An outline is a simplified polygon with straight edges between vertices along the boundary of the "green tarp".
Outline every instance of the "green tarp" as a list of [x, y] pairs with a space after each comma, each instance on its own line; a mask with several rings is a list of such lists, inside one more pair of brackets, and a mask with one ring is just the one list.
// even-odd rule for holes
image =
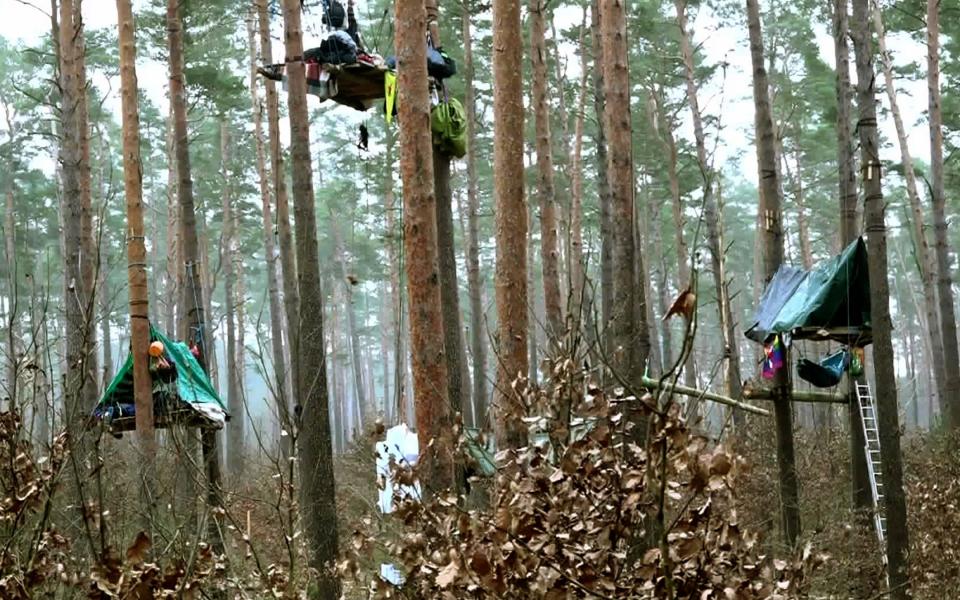
[[745, 334], [749, 339], [762, 343], [774, 334], [788, 334], [794, 339], [836, 340], [846, 344], [861, 345], [869, 344], [871, 336], [869, 284], [866, 245], [861, 237], [842, 250], [841, 254], [823, 262], [810, 271], [784, 265], [779, 269], [765, 290], [752, 322]]
[[[165, 357], [176, 369], [175, 387], [177, 400], [183, 405], [192, 408], [208, 419], [222, 425], [226, 417], [226, 408], [199, 363], [184, 343], [171, 340], [151, 326], [150, 331], [150, 340], [163, 342], [165, 350]], [[101, 418], [107, 416], [111, 417], [132, 416], [133, 394], [133, 355], [128, 355], [127, 359], [101, 398], [94, 412], [95, 416]]]

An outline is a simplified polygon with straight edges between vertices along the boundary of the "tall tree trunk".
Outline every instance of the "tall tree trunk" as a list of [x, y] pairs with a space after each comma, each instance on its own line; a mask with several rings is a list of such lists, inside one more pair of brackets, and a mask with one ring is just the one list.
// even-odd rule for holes
[[[287, 369], [284, 351], [284, 316], [279, 292], [278, 273], [279, 264], [274, 241], [274, 228], [271, 202], [272, 202], [269, 174], [266, 163], [266, 149], [263, 134], [263, 108], [257, 87], [257, 25], [251, 15], [248, 21], [248, 43], [250, 54], [250, 75], [249, 84], [254, 125], [254, 132], [258, 178], [262, 207], [264, 252], [266, 260], [266, 269], [270, 318], [271, 345], [277, 413], [281, 429], [288, 427], [289, 419], [289, 395], [286, 376]], [[287, 436], [283, 436], [280, 446], [284, 459], [291, 455]]]
[[[637, 308], [645, 306], [643, 288], [637, 286], [637, 267], [642, 258], [635, 239], [635, 199], [630, 98], [625, 0], [601, 0], [600, 21], [603, 44], [605, 105], [604, 110], [604, 121], [609, 140], [609, 152], [607, 169], [610, 192], [611, 215], [613, 219], [613, 275], [614, 295], [612, 332], [615, 346], [613, 366], [618, 372], [621, 379], [638, 390], [649, 352], [649, 339], [646, 322]], [[645, 424], [638, 421], [633, 434], [640, 440], [645, 436]]]
[[143, 487], [141, 498], [145, 501], [148, 516], [152, 513], [151, 503], [154, 497], [156, 448], [151, 377], [148, 366], [150, 337], [148, 316], [148, 295], [142, 195], [142, 168], [141, 163], [135, 29], [130, 0], [117, 0], [122, 112], [124, 184], [127, 219], [127, 247], [129, 306], [131, 325], [131, 351], [133, 363], [135, 415], [140, 468]]
[[[432, 151], [438, 254], [438, 270], [440, 281], [440, 288], [449, 402], [452, 415], [461, 413], [465, 402], [470, 403], [470, 383], [466, 363], [466, 354], [463, 341], [463, 328], [460, 318], [459, 291], [452, 206], [451, 173], [451, 157], [434, 147]], [[437, 0], [425, 0], [428, 32], [433, 43], [438, 47], [442, 45], [438, 23]], [[466, 481], [458, 475], [458, 489], [462, 489]], [[443, 83], [439, 82], [438, 93], [444, 96]]]
[[237, 278], [236, 266], [234, 262], [235, 226], [229, 168], [230, 137], [226, 119], [220, 121], [220, 158], [222, 194], [222, 225], [223, 229], [220, 247], [221, 259], [224, 269], [224, 307], [226, 326], [227, 405], [233, 419], [227, 424], [227, 469], [234, 482], [238, 481], [243, 467], [244, 427], [246, 416], [240, 389], [240, 369], [237, 363], [238, 352], [237, 348], [236, 303], [235, 287]]
[[[765, 66], [759, 7], [757, 0], [746, 0], [753, 74], [753, 93], [756, 113], [755, 120], [760, 191], [760, 206], [763, 274], [765, 283], [769, 283], [783, 261], [782, 195], [777, 166], [776, 144], [769, 93], [769, 83]], [[774, 405], [775, 412], [781, 507], [785, 541], [791, 548], [795, 545], [800, 532], [799, 493], [795, 460], [789, 376], [785, 376], [777, 383], [780, 391]]]
[[[276, 203], [277, 235], [279, 241], [282, 290], [287, 337], [285, 378], [290, 397], [296, 402], [296, 383], [299, 379], [300, 344], [298, 336], [300, 303], [297, 282], [297, 268], [293, 237], [291, 229], [285, 171], [280, 139], [279, 102], [275, 82], [265, 78], [267, 115], [270, 146], [270, 169], [273, 179], [273, 190]], [[262, 62], [272, 64], [272, 47], [269, 16], [267, 6], [268, 0], [256, 0]], [[293, 427], [293, 421], [282, 424], [289, 430]], [[285, 411], [289, 416], [289, 400]]]
[[594, 109], [597, 119], [597, 124], [594, 144], [596, 148], [597, 184], [597, 191], [600, 213], [600, 234], [601, 242], [600, 265], [601, 320], [602, 326], [598, 328], [601, 332], [606, 355], [610, 356], [613, 351], [613, 338], [608, 330], [613, 319], [613, 266], [612, 231], [613, 223], [610, 200], [611, 200], [607, 168], [608, 161], [604, 109], [606, 104], [604, 78], [604, 61], [603, 45], [600, 27], [600, 0], [591, 0], [591, 42], [593, 53], [593, 73]]
[[175, 337], [177, 333], [176, 309], [177, 299], [181, 297], [183, 278], [184, 274], [182, 268], [183, 262], [180, 250], [181, 246], [178, 234], [179, 224], [179, 206], [177, 202], [177, 170], [175, 152], [175, 137], [173, 112], [171, 103], [167, 125], [166, 156], [168, 163], [168, 172], [166, 196], [167, 200], [167, 227], [166, 231], [167, 249], [167, 258], [165, 274], [166, 284], [164, 290], [165, 299], [164, 312], [165, 330], [168, 336]]
[[[65, 399], [68, 426], [72, 431], [97, 399], [96, 358], [94, 340], [94, 323], [93, 276], [95, 252], [92, 242], [91, 193], [84, 57], [83, 30], [80, 1], [62, 0], [60, 4], [60, 38], [61, 142], [60, 165], [62, 184], [63, 239], [65, 252], [64, 291], [66, 323], [66, 351], [67, 379]], [[71, 437], [71, 442], [79, 442], [83, 435]], [[81, 452], [80, 446], [74, 446], [75, 451]]]
[[323, 297], [321, 288], [308, 116], [304, 62], [298, 59], [303, 53], [300, 5], [299, 0], [283, 0], [283, 9], [286, 56], [293, 59], [287, 66], [293, 193], [296, 217], [297, 258], [300, 305], [297, 357], [299, 364], [295, 399], [300, 410], [299, 445], [301, 472], [300, 504], [304, 521], [304, 528], [311, 545], [310, 566], [318, 570], [317, 597], [332, 598], [339, 597], [341, 586], [333, 568], [338, 550], [337, 512], [335, 502], [335, 489], [323, 329]]
[[[538, 379], [539, 351], [537, 329], [538, 322], [537, 313], [539, 296], [536, 284], [535, 253], [533, 222], [535, 218], [533, 202], [528, 198], [528, 211], [527, 215], [528, 221], [531, 225], [527, 232], [526, 249], [527, 253], [526, 258], [528, 267], [527, 276], [527, 288], [529, 292], [527, 311], [528, 335], [528, 345], [527, 349], [528, 355], [528, 372], [527, 376], [530, 384], [537, 385]], [[531, 162], [528, 154], [526, 164]]]
[[467, 208], [468, 234], [466, 238], [467, 260], [467, 273], [471, 319], [470, 324], [470, 344], [473, 363], [472, 381], [473, 385], [473, 407], [479, 421], [474, 423], [475, 427], [484, 424], [487, 413], [488, 395], [487, 386], [485, 325], [484, 321], [479, 252], [479, 225], [478, 221], [479, 203], [477, 164], [478, 146], [476, 128], [476, 102], [474, 86], [475, 70], [473, 58], [470, 18], [470, 13], [464, 9], [461, 20], [464, 58], [465, 107], [467, 123], [468, 153], [466, 157], [467, 165]]
[[[857, 215], [858, 196], [855, 175], [855, 159], [852, 139], [851, 108], [850, 104], [852, 93], [849, 68], [848, 15], [849, 0], [834, 0], [833, 13], [833, 30], [837, 76], [836, 75], [838, 162], [840, 209], [841, 220], [840, 233], [841, 248], [853, 242], [859, 234]], [[860, 412], [851, 403], [848, 407], [848, 416], [850, 436], [850, 457], [853, 506], [865, 515], [872, 505], [867, 463], [863, 449], [865, 442]], [[856, 379], [850, 377], [848, 396], [854, 398]]]
[[[667, 155], [667, 169], [671, 201], [671, 212], [674, 228], [674, 238], [677, 260], [677, 290], [681, 291], [692, 284], [690, 269], [690, 254], [684, 234], [686, 220], [683, 213], [684, 209], [680, 186], [678, 148], [673, 132], [674, 124], [668, 117], [664, 103], [665, 96], [662, 88], [651, 92], [656, 108], [658, 128], [662, 125], [664, 149]], [[697, 387], [693, 352], [691, 352], [683, 366], [684, 385], [693, 388]], [[669, 329], [668, 324], [663, 329]]]
[[363, 375], [362, 352], [359, 331], [356, 321], [356, 311], [350, 277], [346, 264], [346, 250], [333, 207], [328, 204], [330, 223], [335, 245], [335, 258], [339, 272], [339, 278], [344, 294], [347, 328], [351, 353], [351, 364], [353, 375], [355, 392], [360, 409], [359, 413], [361, 428], [369, 426], [374, 420], [374, 412], [367, 396]]
[[535, 119], [537, 165], [538, 173], [537, 186], [540, 214], [541, 236], [541, 258], [546, 314], [547, 335], [550, 345], [556, 343], [564, 328], [564, 308], [560, 289], [558, 228], [550, 120], [550, 112], [547, 99], [547, 60], [545, 38], [545, 0], [529, 0], [528, 10], [530, 17], [530, 57], [533, 71], [532, 96]]
[[493, 0], [493, 46], [498, 55], [498, 60], [493, 61], [494, 88], [494, 155], [496, 235], [496, 266], [495, 283], [498, 320], [498, 367], [494, 405], [497, 410], [497, 435], [500, 448], [518, 447], [526, 444], [526, 434], [517, 413], [522, 411], [511, 383], [518, 377], [526, 375], [528, 368], [527, 350], [528, 322], [527, 266], [526, 251], [528, 221], [524, 191], [523, 138], [517, 133], [523, 131], [524, 120], [522, 68], [522, 35], [520, 3], [513, 0]]
[[937, 268], [934, 255], [930, 251], [926, 235], [924, 213], [917, 186], [913, 160], [910, 152], [906, 130], [899, 107], [893, 72], [892, 58], [887, 49], [881, 9], [875, 5], [872, 9], [873, 24], [876, 32], [879, 54], [881, 58], [887, 96], [896, 130], [901, 157], [902, 168], [912, 215], [912, 228], [914, 247], [922, 288], [928, 335], [932, 349], [929, 358], [933, 367], [937, 399], [942, 403], [945, 398], [945, 370], [943, 340], [940, 327], [935, 279]]
[[570, 264], [569, 289], [569, 296], [571, 304], [569, 312], [573, 319], [573, 329], [576, 336], [584, 320], [584, 313], [589, 313], [591, 305], [590, 299], [585, 288], [585, 278], [586, 266], [583, 253], [583, 139], [584, 133], [588, 75], [588, 66], [587, 49], [585, 45], [587, 10], [585, 5], [579, 35], [580, 66], [581, 74], [578, 88], [579, 94], [574, 129], [574, 141], [570, 167], [571, 188], [570, 227], [569, 237], [570, 241], [569, 260]]
[[423, 0], [396, 4], [396, 45], [399, 69], [398, 78], [398, 98], [400, 129], [400, 151], [404, 209], [404, 251], [406, 262], [416, 423], [421, 446], [421, 482], [427, 494], [434, 494], [453, 487], [454, 481], [447, 361], [444, 355], [444, 327], [439, 275], [434, 167], [430, 129], [430, 102], [423, 37], [427, 30], [427, 13]]
[[853, 0], [851, 35], [854, 44], [857, 74], [858, 127], [863, 178], [865, 227], [868, 233], [868, 253], [871, 305], [876, 406], [883, 470], [884, 505], [887, 529], [886, 548], [890, 594], [895, 599], [910, 599], [907, 518], [903, 482], [895, 361], [891, 336], [892, 330], [889, 308], [889, 276], [885, 222], [885, 204], [882, 191], [882, 175], [879, 151], [874, 85], [875, 77], [867, 0]]
[[398, 417], [398, 422], [411, 419], [407, 412], [406, 360], [407, 352], [405, 342], [405, 324], [403, 304], [398, 246], [402, 244], [402, 231], [398, 231], [395, 205], [396, 199], [394, 188], [394, 137], [392, 129], [388, 127], [386, 134], [385, 169], [385, 208], [387, 219], [387, 232], [386, 237], [387, 251], [390, 268], [390, 279], [392, 323], [391, 329], [394, 337], [394, 385], [395, 393], [394, 404]]
[[943, 138], [940, 81], [939, 35], [940, 31], [939, 20], [940, 0], [927, 0], [927, 73], [931, 176], [930, 187], [934, 224], [934, 235], [937, 272], [937, 286], [944, 357], [944, 382], [941, 402], [944, 415], [952, 429], [960, 430], [960, 349], [958, 345], [956, 320], [953, 295], [948, 228], [945, 206]]
[[[742, 395], [739, 350], [735, 324], [727, 292], [722, 224], [722, 218], [714, 191], [715, 176], [708, 159], [702, 116], [698, 101], [694, 54], [687, 29], [686, 10], [686, 0], [674, 0], [680, 32], [680, 44], [685, 68], [687, 101], [690, 108], [694, 131], [698, 163], [703, 181], [704, 213], [707, 229], [707, 243], [711, 256], [711, 264], [726, 365], [726, 394], [732, 398], [738, 398]], [[733, 415], [736, 426], [741, 429], [745, 423], [743, 412], [734, 408]]]
[[[168, 38], [170, 100], [172, 107], [178, 180], [177, 192], [180, 209], [179, 217], [181, 253], [185, 265], [182, 306], [179, 337], [198, 347], [200, 367], [207, 369], [208, 352], [212, 356], [213, 340], [209, 338], [205, 317], [201, 258], [194, 201], [187, 121], [187, 101], [184, 77], [183, 30], [179, 9], [180, 0], [168, 0], [166, 18]], [[207, 502], [212, 510], [208, 526], [208, 539], [217, 553], [223, 553], [223, 541], [221, 535], [221, 519], [217, 509], [223, 507], [220, 459], [216, 431], [205, 427], [201, 432], [201, 444], [207, 479]]]
[[[17, 311], [19, 300], [17, 273], [15, 212], [14, 205], [14, 180], [11, 176], [5, 196], [4, 221], [4, 248], [8, 289], [8, 311], [4, 319], [4, 323], [6, 330], [7, 357], [6, 366], [6, 388], [4, 392], [9, 401], [8, 410], [12, 410], [18, 403], [18, 381], [19, 377], [18, 340], [19, 332]], [[13, 130], [8, 128], [11, 138], [9, 147], [13, 147]]]

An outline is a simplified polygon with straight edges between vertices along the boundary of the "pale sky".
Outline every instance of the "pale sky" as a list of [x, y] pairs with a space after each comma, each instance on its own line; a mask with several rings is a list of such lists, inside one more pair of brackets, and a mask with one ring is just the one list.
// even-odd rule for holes
[[[749, 141], [752, 137], [753, 121], [750, 63], [746, 31], [738, 27], [725, 26], [705, 7], [690, 24], [695, 34], [695, 43], [702, 44], [704, 55], [716, 61], [725, 60], [729, 63], [724, 90], [718, 77], [700, 91], [702, 108], [706, 114], [716, 114], [722, 98], [724, 108], [721, 120], [724, 126], [723, 141], [717, 148], [716, 163], [751, 181], [756, 181], [755, 157]], [[49, 29], [49, 3], [43, 0], [0, 0], [0, 35], [10, 40], [18, 40], [29, 44], [38, 41]], [[927, 131], [923, 120], [926, 107], [926, 90], [924, 82], [900, 81], [898, 98], [909, 133], [911, 151], [916, 159], [926, 161], [929, 157]], [[165, 65], [140, 58], [138, 65], [138, 77], [141, 87], [158, 107], [166, 106], [165, 90], [167, 85]], [[114, 0], [85, 0], [82, 7], [88, 29], [116, 26], [116, 8]], [[924, 60], [924, 47], [904, 35], [888, 36], [888, 45], [897, 65]], [[892, 120], [884, 117], [880, 123], [882, 133], [890, 143], [882, 152], [884, 160], [900, 160]], [[564, 7], [556, 12], [556, 25], [558, 30], [579, 25], [581, 17], [580, 8]], [[829, 66], [834, 64], [832, 39], [826, 30], [817, 30], [817, 41], [821, 47], [821, 57]], [[115, 91], [107, 101], [119, 118], [119, 85], [116, 81], [112, 87]], [[679, 135], [692, 140], [692, 129], [688, 115], [684, 112]], [[571, 55], [568, 65], [569, 77], [575, 78], [579, 69], [578, 60]], [[886, 93], [877, 93], [878, 100], [886, 107]], [[360, 14], [365, 14], [365, 0], [358, 0]], [[100, 89], [107, 89], [106, 81], [95, 81]], [[134, 7], [135, 12], [143, 2], [135, 0]], [[572, 45], [565, 45], [568, 52], [573, 52]], [[712, 138], [716, 131], [707, 131]], [[738, 162], [730, 164], [739, 155]]]

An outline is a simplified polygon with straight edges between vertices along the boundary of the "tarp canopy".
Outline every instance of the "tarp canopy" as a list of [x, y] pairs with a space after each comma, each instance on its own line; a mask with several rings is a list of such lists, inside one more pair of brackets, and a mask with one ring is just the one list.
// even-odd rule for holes
[[863, 346], [871, 342], [870, 305], [869, 284], [866, 245], [861, 237], [842, 250], [841, 254], [821, 263], [809, 272], [792, 266], [782, 265], [767, 286], [751, 324], [744, 334], [751, 340], [764, 344], [773, 334], [789, 334], [793, 339], [834, 340], [847, 344]]
[[[205, 421], [207, 425], [217, 427], [222, 426], [227, 417], [225, 406], [212, 385], [207, 375], [185, 343], [170, 340], [151, 325], [150, 330], [150, 342], [158, 341], [164, 344], [165, 357], [175, 368], [176, 378], [171, 386], [175, 392], [176, 405], [162, 407], [155, 404], [155, 415], [158, 419], [158, 426], [162, 426], [159, 420], [166, 413], [180, 409], [191, 409]], [[133, 417], [134, 392], [133, 371], [133, 357], [129, 354], [124, 364], [109, 385], [94, 411], [94, 416], [98, 418], [108, 418], [112, 420]]]

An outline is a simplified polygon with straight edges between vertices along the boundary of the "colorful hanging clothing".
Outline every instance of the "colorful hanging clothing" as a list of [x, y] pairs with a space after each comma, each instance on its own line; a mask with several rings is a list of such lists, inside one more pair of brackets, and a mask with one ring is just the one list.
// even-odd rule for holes
[[779, 370], [783, 368], [785, 363], [785, 350], [783, 342], [780, 335], [776, 335], [769, 344], [764, 344], [764, 358], [762, 366], [762, 377], [765, 379], [773, 379]]

